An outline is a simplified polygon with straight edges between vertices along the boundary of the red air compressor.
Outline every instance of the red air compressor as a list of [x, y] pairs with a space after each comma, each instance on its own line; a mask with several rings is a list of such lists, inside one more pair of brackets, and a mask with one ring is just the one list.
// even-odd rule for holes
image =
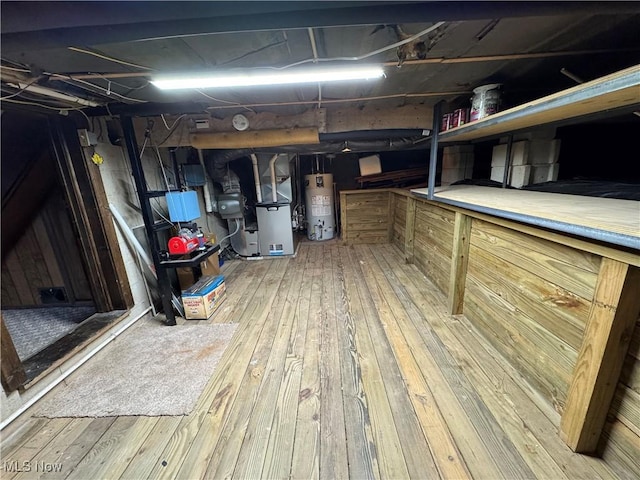
[[186, 228], [182, 228], [178, 233], [178, 235], [170, 238], [168, 242], [168, 250], [171, 255], [184, 255], [192, 252], [200, 246], [200, 242], [198, 238], [197, 232], [194, 232]]

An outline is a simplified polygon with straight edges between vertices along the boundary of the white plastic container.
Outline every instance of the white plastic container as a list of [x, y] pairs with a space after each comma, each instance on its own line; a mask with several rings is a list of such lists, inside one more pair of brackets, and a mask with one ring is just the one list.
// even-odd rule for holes
[[493, 114], [497, 113], [499, 110], [501, 98], [501, 94], [500, 90], [501, 84], [489, 84], [478, 87], [473, 90], [474, 94], [471, 100], [472, 104], [470, 114], [470, 121], [472, 122]]

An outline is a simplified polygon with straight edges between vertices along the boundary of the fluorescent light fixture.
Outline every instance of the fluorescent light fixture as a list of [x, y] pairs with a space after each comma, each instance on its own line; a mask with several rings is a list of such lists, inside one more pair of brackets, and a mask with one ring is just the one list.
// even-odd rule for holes
[[16, 84], [8, 83], [8, 85], [14, 88], [17, 88], [23, 91], [27, 91], [57, 99], [92, 107], [96, 107], [100, 105], [99, 103], [61, 92], [52, 89], [29, 84], [21, 83]]
[[356, 80], [368, 80], [380, 78], [385, 74], [382, 66], [366, 66], [297, 68], [282, 70], [257, 69], [251, 70], [235, 70], [222, 73], [200, 74], [189, 77], [185, 76], [175, 76], [159, 77], [150, 82], [162, 90], [186, 89], [196, 89], [253, 86], [279, 85], [334, 82]]

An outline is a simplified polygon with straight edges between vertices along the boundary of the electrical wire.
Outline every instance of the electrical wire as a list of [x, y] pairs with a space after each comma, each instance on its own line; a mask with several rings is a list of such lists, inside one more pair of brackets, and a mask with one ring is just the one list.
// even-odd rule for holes
[[23, 73], [31, 73], [31, 70], [26, 68], [20, 68], [12, 67], [5, 65], [0, 65], [0, 68]]
[[[322, 104], [330, 104], [347, 103], [371, 101], [382, 100], [394, 98], [413, 98], [434, 97], [466, 95], [471, 91], [446, 91], [442, 92], [410, 93], [403, 93], [365, 97], [338, 99], [322, 99]], [[318, 100], [308, 100], [284, 102], [258, 103], [239, 105], [244, 108], [253, 107], [285, 106], [296, 105], [304, 105], [317, 104]], [[219, 105], [206, 107], [206, 110], [217, 110], [235, 108], [238, 106]]]
[[103, 135], [103, 130], [101, 118], [93, 117], [91, 119], [91, 125], [90, 127], [92, 132], [95, 132], [95, 126], [94, 121], [98, 120], [97, 121], [97, 122], [99, 129], [99, 133], [97, 136], [98, 140], [104, 140]]
[[[164, 220], [175, 228], [175, 224], [165, 216], [163, 214], [159, 209], [150, 204], [150, 205], [156, 214], [157, 214]], [[155, 200], [159, 207], [161, 207], [161, 206], [160, 202], [156, 199]], [[178, 229], [180, 227], [178, 222]]]
[[[87, 72], [88, 74], [95, 75], [108, 82], [132, 91], [147, 88], [150, 84], [149, 80], [145, 80], [145, 84], [137, 87], [132, 87], [118, 82], [100, 73], [92, 72]], [[69, 77], [73, 80], [79, 80], [75, 77]], [[55, 75], [57, 74], [52, 74]]]
[[[222, 245], [222, 241], [233, 236], [234, 235], [239, 232], [240, 226], [240, 220], [237, 218], [233, 219], [236, 221], [236, 230], [232, 233], [222, 238], [218, 243], [221, 247]], [[231, 245], [231, 241], [229, 241], [230, 246]]]
[[[156, 214], [157, 214], [164, 220], [170, 224], [175, 228], [175, 224], [169, 219], [159, 210], [162, 206], [157, 198], [154, 199], [158, 205], [158, 209], [154, 205], [150, 203], [150, 205]], [[141, 148], [139, 157], [141, 162], [142, 162], [143, 155], [149, 142], [150, 136], [150, 130], [149, 135], [145, 135], [145, 139]], [[168, 182], [165, 175], [165, 181], [167, 185], [167, 191], [168, 189]], [[134, 187], [134, 191], [138, 192], [135, 188], [135, 185], [132, 184]], [[160, 158], [161, 169], [163, 165]], [[149, 187], [148, 183], [146, 187], [149, 191]], [[157, 152], [157, 146], [156, 151], [159, 156], [159, 152]], [[163, 173], [164, 175], [164, 169], [162, 169]]]
[[[137, 99], [123, 95], [113, 91], [108, 88], [105, 88], [87, 81], [72, 78], [68, 76], [69, 80], [62, 79], [63, 82], [78, 87], [71, 82], [77, 82], [91, 87], [103, 92], [108, 96], [115, 96], [121, 98], [121, 99], [139, 103], [148, 103], [144, 100]], [[87, 90], [86, 88], [83, 90]]]
[[10, 95], [4, 97], [0, 97], [0, 100], [7, 100], [15, 97], [20, 95], [26, 91], [27, 91], [29, 87], [36, 83], [39, 79], [38, 77], [27, 84], [23, 87], [19, 88], [20, 89], [16, 92]]
[[287, 43], [287, 38], [279, 41], [265, 45], [261, 47], [250, 51], [240, 56], [226, 61], [217, 65], [220, 66], [228, 65], [242, 59], [270, 48], [279, 46]]
[[145, 139], [141, 148], [140, 155], [139, 155], [141, 160], [146, 148], [149, 138], [149, 136], [145, 135]]
[[146, 70], [153, 70], [152, 68], [128, 62], [111, 57], [107, 55], [94, 52], [76, 47], [71, 46], [67, 49], [77, 52], [93, 56], [116, 63], [123, 65], [129, 66]]
[[182, 116], [177, 119], [172, 128], [167, 135], [163, 140], [157, 143], [158, 146], [162, 146], [171, 136], [174, 132], [179, 124], [183, 120], [184, 116]]
[[50, 106], [35, 102], [28, 101], [24, 101], [9, 99], [2, 99], [7, 102], [25, 105], [29, 105], [56, 111], [60, 112], [77, 111], [83, 115], [87, 120], [90, 123], [90, 119], [84, 111], [79, 107], [58, 107]]
[[163, 122], [163, 123], [167, 130], [171, 131], [182, 118], [186, 116], [186, 114], [183, 114], [181, 115], [176, 119], [171, 127], [169, 127], [164, 116], [164, 114], [161, 114], [160, 116]]
[[200, 94], [209, 99], [215, 101], [228, 104], [232, 106], [243, 108], [253, 113], [257, 113], [254, 110], [241, 104], [237, 102], [228, 101], [213, 97], [207, 94], [201, 90], [196, 90], [196, 92], [200, 93]]
[[158, 161], [160, 165], [160, 167], [163, 177], [165, 183], [166, 189], [168, 192], [170, 190], [170, 186], [168, 180], [162, 159], [158, 148], [157, 145], [153, 145], [153, 146], [155, 150]]
[[411, 42], [435, 30], [447, 22], [438, 22], [428, 28], [417, 33], [403, 40], [399, 41], [387, 46], [359, 56], [351, 57], [314, 58], [300, 61], [281, 67], [268, 67], [277, 70], [287, 69], [296, 66], [309, 63], [337, 61], [359, 61], [384, 52]]

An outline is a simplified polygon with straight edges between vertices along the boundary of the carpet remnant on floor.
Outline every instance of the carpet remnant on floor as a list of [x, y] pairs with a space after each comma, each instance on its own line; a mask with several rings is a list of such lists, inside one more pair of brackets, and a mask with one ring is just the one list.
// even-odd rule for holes
[[95, 308], [91, 306], [68, 306], [63, 307], [49, 307], [2, 310], [2, 316], [12, 339], [20, 360], [24, 361], [72, 331], [81, 323], [95, 313]]
[[235, 332], [238, 324], [189, 324], [167, 327], [146, 316], [117, 338], [51, 392], [38, 404], [35, 416], [54, 418], [66, 417], [145, 416], [167, 416], [186, 415], [191, 412]]

